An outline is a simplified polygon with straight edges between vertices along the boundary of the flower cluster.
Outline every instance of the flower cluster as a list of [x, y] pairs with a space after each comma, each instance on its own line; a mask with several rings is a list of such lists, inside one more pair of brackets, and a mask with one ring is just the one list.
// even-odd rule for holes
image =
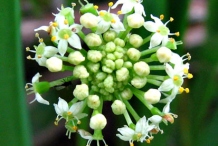
[[[159, 125], [161, 123], [173, 123], [177, 115], [170, 112], [170, 105], [177, 95], [184, 92], [189, 93], [189, 89], [182, 86], [185, 78], [191, 79], [193, 76], [189, 71], [189, 65], [186, 61], [191, 59], [190, 53], [180, 56], [173, 52], [181, 42], [169, 37], [170, 35], [179, 36], [179, 32], [171, 33], [166, 24], [173, 21], [172, 17], [165, 23], [162, 22], [164, 16], [157, 17], [150, 14], [152, 21], [145, 21], [146, 15], [142, 4], [142, 0], [118, 0], [114, 5], [111, 1], [108, 5], [108, 10], [98, 10], [98, 6], [90, 3], [86, 0], [84, 5], [80, 0], [80, 22], [75, 23], [74, 9], [75, 3], [72, 3], [72, 7], [66, 7], [62, 6], [58, 13], [54, 15], [54, 21], [50, 22], [48, 26], [41, 26], [34, 31], [47, 31], [54, 46], [47, 46], [36, 32], [36, 36], [39, 40], [39, 45], [34, 47], [35, 51], [27, 47], [26, 50], [30, 52], [35, 53], [35, 57], [27, 56], [28, 59], [35, 60], [40, 66], [44, 66], [51, 72], [72, 71], [72, 76], [68, 76], [51, 82], [39, 81], [40, 74], [38, 73], [34, 76], [31, 83], [27, 83], [26, 88], [28, 94], [35, 93], [36, 97], [31, 103], [36, 100], [40, 103], [49, 105], [48, 101], [42, 98], [41, 94], [47, 91], [52, 87], [58, 86], [73, 80], [80, 80], [80, 84], [77, 85], [73, 91], [72, 99], [69, 103], [60, 97], [57, 104], [53, 104], [57, 117], [55, 121], [56, 126], [61, 119], [66, 120], [65, 125], [69, 139], [72, 133], [77, 132], [81, 135], [81, 137], [88, 140], [87, 146], [89, 146], [94, 139], [99, 144], [100, 139], [107, 145], [103, 138], [102, 131], [107, 124], [107, 120], [102, 111], [104, 102], [111, 102], [111, 106], [112, 110], [115, 115], [123, 115], [126, 121], [126, 125], [118, 130], [119, 134], [115, 134], [122, 140], [127, 141], [133, 146], [134, 141], [145, 142], [149, 143], [154, 138], [152, 134], [163, 133]], [[89, 121], [89, 127], [95, 131], [92, 134], [81, 128], [79, 124], [82, 122], [83, 118], [87, 118], [88, 114], [83, 112], [86, 106], [93, 111]], [[151, 113], [152, 117], [146, 117], [143, 112], [137, 113], [136, 109], [131, 105], [131, 100], [139, 100]], [[144, 39], [140, 34], [135, 34], [133, 29], [144, 28], [144, 31], [148, 31], [152, 34]], [[116, 13], [111, 13], [118, 5], [122, 5], [121, 10]], [[162, 104], [163, 109], [158, 109], [155, 104]], [[122, 21], [119, 16], [123, 16]]]

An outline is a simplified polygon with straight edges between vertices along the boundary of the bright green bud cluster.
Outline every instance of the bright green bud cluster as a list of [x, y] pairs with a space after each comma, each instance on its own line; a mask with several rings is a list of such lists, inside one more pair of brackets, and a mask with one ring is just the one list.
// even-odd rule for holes
[[86, 68], [84, 67], [86, 66], [80, 65], [79, 65], [75, 67], [73, 71], [73, 75], [78, 78], [87, 78], [89, 75], [89, 73], [88, 73]]
[[96, 47], [101, 45], [102, 44], [102, 40], [101, 40], [100, 36], [94, 33], [88, 33], [90, 34], [86, 35], [84, 40], [86, 44], [90, 47]]
[[98, 62], [102, 59], [102, 55], [100, 51], [94, 50], [89, 50], [87, 56], [88, 60], [89, 60], [95, 63]]
[[68, 56], [68, 62], [72, 64], [77, 65], [84, 61], [85, 61], [85, 57], [78, 51], [74, 51], [76, 52], [71, 52]]
[[77, 85], [73, 92], [73, 94], [77, 99], [82, 100], [89, 96], [89, 89], [87, 85], [85, 84], [80, 84], [82, 85]]

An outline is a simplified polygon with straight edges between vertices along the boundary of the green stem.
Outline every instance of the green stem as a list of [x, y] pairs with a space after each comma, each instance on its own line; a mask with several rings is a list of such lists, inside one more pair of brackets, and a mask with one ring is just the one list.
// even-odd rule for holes
[[62, 71], [64, 71], [68, 70], [73, 71], [74, 69], [74, 67], [65, 65], [62, 66]]
[[123, 101], [126, 106], [128, 110], [134, 118], [137, 122], [140, 118], [140, 117], [129, 103], [127, 100], [123, 100]]
[[155, 61], [156, 60], [154, 60], [151, 58], [147, 58], [145, 59], [141, 59], [141, 61], [143, 61], [147, 63]]
[[159, 81], [154, 79], [147, 79], [147, 82], [154, 85], [159, 86], [163, 83]]
[[143, 42], [142, 45], [143, 45], [148, 42], [149, 42], [151, 37], [152, 37], [153, 33], [147, 37], [144, 39], [143, 38]]
[[146, 79], [151, 79], [163, 81], [167, 78], [165, 76], [155, 75], [150, 75], [146, 76], [148, 78]]
[[155, 52], [161, 47], [159, 46], [156, 47], [142, 51], [141, 54], [141, 56], [144, 56]]
[[128, 26], [125, 31], [121, 32], [119, 36], [119, 38], [124, 39], [125, 39], [128, 34], [132, 29], [132, 28]]
[[68, 76], [63, 78], [50, 82], [49, 85], [50, 83], [50, 87], [58, 86], [64, 84], [66, 82], [68, 82], [76, 79], [78, 79], [73, 76]]
[[85, 34], [81, 31], [80, 31], [76, 34], [78, 34], [83, 41], [84, 41], [85, 37]]
[[133, 124], [133, 123], [127, 111], [125, 111], [124, 114], [123, 114], [128, 125], [129, 126]]
[[63, 56], [57, 55], [54, 56], [62, 60], [63, 61], [64, 61], [68, 62], [68, 58]]
[[165, 70], [165, 66], [163, 65], [150, 65], [149, 68], [150, 66], [150, 70]]

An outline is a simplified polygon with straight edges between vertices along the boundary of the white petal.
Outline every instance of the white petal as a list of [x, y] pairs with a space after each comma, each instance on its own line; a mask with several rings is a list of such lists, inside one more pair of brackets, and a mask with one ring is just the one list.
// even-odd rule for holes
[[60, 40], [58, 44], [58, 50], [61, 56], [64, 56], [65, 52], [66, 54], [68, 44], [66, 40]]
[[149, 121], [156, 125], [157, 125], [162, 121], [162, 117], [158, 115], [154, 115], [148, 119]]
[[109, 22], [103, 21], [105, 20], [100, 20], [98, 25], [97, 28], [96, 32], [97, 34], [101, 34], [105, 32], [109, 29], [111, 23]]
[[53, 104], [56, 112], [58, 115], [62, 115], [62, 111], [60, 109], [57, 104]]
[[77, 36], [78, 35], [73, 33], [69, 39], [68, 37], [68, 41], [71, 46], [75, 48], [80, 49], [82, 48], [80, 38]]
[[170, 65], [167, 63], [166, 62], [165, 70], [169, 77], [173, 79], [174, 75], [176, 74], [174, 70], [171, 65]]
[[78, 132], [82, 138], [90, 140], [92, 139], [92, 135], [88, 132], [82, 129], [79, 129]]
[[124, 26], [122, 22], [117, 22], [115, 23], [111, 23], [112, 28], [113, 26], [114, 31], [118, 32], [122, 31], [126, 31], [125, 30]]
[[49, 28], [49, 26], [42, 26], [33, 30], [36, 31], [43, 30], [47, 32]]
[[170, 60], [171, 63], [176, 64], [181, 64], [182, 63], [182, 59], [178, 54], [174, 53], [173, 52]]
[[151, 18], [155, 21], [156, 25], [159, 26], [164, 25], [162, 21], [157, 17], [156, 17], [151, 14]]
[[71, 30], [74, 29], [76, 29], [72, 32], [77, 33], [80, 31], [81, 31], [82, 27], [83, 26], [78, 24], [74, 24], [69, 27]]
[[151, 32], [156, 32], [158, 28], [157, 27], [155, 23], [151, 21], [146, 21], [144, 24], [145, 29], [146, 29]]
[[124, 3], [122, 7], [121, 8], [121, 12], [124, 14], [128, 13], [128, 12], [132, 11], [132, 10], [134, 6], [135, 5], [131, 5], [130, 3]]
[[114, 9], [120, 4], [126, 3], [124, 2], [127, 0], [119, 0], [110, 8]]
[[44, 104], [49, 105], [49, 102], [47, 100], [43, 99], [39, 93], [36, 93], [35, 96], [37, 97], [35, 97], [38, 102]]
[[73, 113], [74, 117], [75, 116], [79, 113], [80, 113], [83, 107], [84, 102], [82, 101], [80, 102], [78, 102], [72, 105], [69, 110]]
[[63, 99], [59, 97], [58, 106], [61, 112], [64, 113], [62, 112], [67, 112], [69, 110], [68, 103]]
[[152, 48], [159, 45], [161, 42], [163, 38], [163, 36], [159, 33], [155, 33], [151, 38], [150, 44], [149, 48]]
[[167, 43], [169, 39], [167, 34], [166, 36], [165, 35], [162, 40], [162, 44], [164, 47]]
[[58, 51], [59, 50], [55, 47], [51, 46], [47, 46], [43, 49], [45, 49], [45, 51], [43, 55], [48, 58], [51, 57], [53, 57]]
[[137, 3], [136, 5], [135, 3], [134, 9], [135, 13], [137, 13], [141, 15], [143, 14], [143, 16], [146, 16], [143, 5], [139, 3]]
[[146, 123], [146, 118], [144, 115], [142, 118], [141, 117], [137, 123], [136, 122], [135, 132], [139, 133], [143, 133], [141, 132], [145, 129]]
[[41, 66], [46, 66], [46, 61], [48, 59], [43, 56], [40, 58], [39, 59], [37, 54], [36, 53], [35, 58], [36, 62]]
[[39, 78], [43, 75], [41, 75], [38, 73], [36, 73], [32, 79], [32, 83], [39, 82]]
[[164, 81], [158, 89], [160, 91], [169, 91], [176, 85], [173, 84], [173, 80], [172, 79], [168, 79]]

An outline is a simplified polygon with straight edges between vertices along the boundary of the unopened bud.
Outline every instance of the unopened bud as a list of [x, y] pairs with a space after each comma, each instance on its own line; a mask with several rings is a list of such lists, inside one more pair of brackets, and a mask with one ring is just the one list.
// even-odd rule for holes
[[128, 88], [124, 89], [121, 93], [121, 97], [126, 100], [130, 100], [131, 99], [133, 95], [132, 91]]
[[127, 22], [130, 27], [135, 28], [140, 28], [144, 23], [144, 17], [143, 19], [142, 15], [136, 13], [129, 15], [127, 18]]
[[146, 62], [141, 61], [136, 63], [135, 63], [133, 67], [136, 74], [143, 77], [148, 75], [150, 72], [150, 68]]
[[87, 56], [88, 60], [89, 60], [95, 63], [98, 62], [102, 59], [102, 55], [100, 51], [94, 50], [89, 50]]
[[108, 30], [110, 31], [105, 32], [103, 35], [104, 40], [107, 42], [113, 41], [114, 40], [116, 36], [116, 32], [112, 30]]
[[156, 89], [150, 89], [146, 92], [145, 92], [144, 96], [145, 100], [151, 104], [154, 104], [159, 102], [161, 95], [160, 91]]
[[102, 114], [97, 114], [93, 116], [92, 116], [90, 120], [90, 127], [95, 130], [101, 130], [106, 126], [107, 122], [107, 121], [104, 115]]
[[137, 34], [132, 34], [132, 36], [131, 34], [129, 38], [129, 42], [133, 47], [137, 48], [141, 46], [143, 42], [143, 40], [141, 36]]
[[62, 70], [63, 62], [62, 60], [56, 57], [52, 57], [46, 60], [46, 67], [47, 67], [49, 71], [54, 72], [58, 72]]
[[89, 75], [89, 73], [88, 73], [86, 68], [82, 65], [78, 65], [77, 67], [76, 65], [73, 71], [73, 75], [78, 78], [87, 78]]
[[129, 70], [127, 68], [123, 67], [122, 68], [116, 71], [116, 77], [117, 81], [124, 81], [128, 79], [129, 75]]
[[71, 52], [68, 56], [68, 62], [72, 64], [77, 65], [84, 61], [85, 59], [85, 57], [78, 51], [74, 51], [76, 52]]
[[112, 110], [115, 115], [118, 115], [122, 114], [126, 111], [126, 107], [124, 103], [123, 102], [119, 100], [115, 100], [111, 106]]
[[130, 48], [129, 50], [128, 48], [127, 54], [129, 58], [133, 61], [138, 61], [141, 56], [141, 55], [140, 51], [134, 48]]
[[98, 17], [94, 15], [91, 13], [86, 13], [80, 17], [80, 23], [86, 28], [92, 28], [97, 26], [98, 25], [98, 21], [99, 21]]
[[165, 63], [170, 61], [172, 55], [172, 51], [166, 47], [162, 47], [158, 49], [156, 53], [158, 59], [161, 63]]
[[89, 93], [89, 89], [87, 85], [86, 84], [82, 84], [80, 85], [76, 85], [76, 87], [73, 92], [73, 94], [77, 99], [82, 100], [86, 98], [87, 96], [88, 98]]
[[101, 40], [100, 36], [94, 33], [88, 33], [90, 34], [86, 35], [84, 40], [87, 45], [91, 47], [96, 47], [101, 45], [102, 44], [102, 40]]
[[147, 78], [143, 77], [139, 77], [138, 76], [134, 77], [131, 81], [131, 83], [134, 87], [139, 89], [145, 86], [147, 82]]
[[90, 108], [95, 109], [99, 107], [100, 103], [99, 96], [97, 95], [89, 95], [88, 98], [87, 103]]

